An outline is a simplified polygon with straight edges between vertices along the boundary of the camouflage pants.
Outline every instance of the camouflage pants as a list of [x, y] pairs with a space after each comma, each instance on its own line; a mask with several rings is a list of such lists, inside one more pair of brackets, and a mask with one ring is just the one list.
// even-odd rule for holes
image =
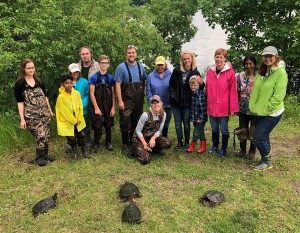
[[36, 143], [36, 147], [37, 151], [42, 151], [46, 149], [49, 142], [50, 134], [50, 118], [48, 117], [38, 117], [34, 118], [26, 119], [27, 127], [31, 133], [35, 138]]
[[[138, 138], [134, 138], [133, 143], [133, 151], [135, 155], [140, 162], [144, 164], [149, 164], [151, 160], [151, 157], [148, 151], [145, 150], [143, 145], [139, 139]], [[172, 143], [169, 139], [163, 136], [159, 136], [161, 137], [156, 138], [156, 144], [154, 148], [152, 148], [152, 152], [154, 152], [154, 153], [159, 150], [168, 149], [171, 147]], [[145, 138], [146, 142], [148, 143], [150, 140], [150, 138]]]

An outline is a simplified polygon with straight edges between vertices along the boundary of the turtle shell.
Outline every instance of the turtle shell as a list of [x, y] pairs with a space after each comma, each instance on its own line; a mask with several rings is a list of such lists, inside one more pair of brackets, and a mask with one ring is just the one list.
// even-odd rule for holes
[[130, 201], [130, 204], [127, 206], [125, 208], [122, 214], [122, 222], [125, 223], [133, 224], [137, 224], [141, 223], [141, 212], [139, 208], [134, 201]]
[[121, 187], [119, 193], [120, 200], [121, 199], [125, 201], [129, 200], [129, 198], [137, 198], [141, 197], [139, 189], [135, 184], [131, 183], [126, 181]]
[[200, 198], [200, 203], [204, 205], [204, 206], [208, 206], [213, 207], [220, 204], [225, 201], [225, 195], [222, 193], [218, 191], [214, 190], [211, 190], [207, 192]]
[[45, 213], [49, 210], [55, 207], [56, 205], [57, 193], [56, 193], [52, 196], [42, 200], [35, 204], [33, 208], [32, 207], [33, 216], [35, 217], [39, 214], [41, 213]]

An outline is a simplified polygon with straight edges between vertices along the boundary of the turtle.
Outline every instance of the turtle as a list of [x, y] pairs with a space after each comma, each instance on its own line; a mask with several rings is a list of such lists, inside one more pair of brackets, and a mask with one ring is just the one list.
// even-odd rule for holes
[[139, 198], [141, 197], [139, 189], [135, 184], [126, 181], [120, 188], [119, 193], [119, 195], [120, 199], [124, 201], [124, 202], [130, 200], [130, 198]]
[[49, 210], [55, 207], [56, 206], [57, 194], [56, 192], [53, 196], [46, 198], [36, 203], [32, 209], [33, 216], [36, 217], [41, 213], [45, 213]]
[[222, 193], [218, 191], [214, 190], [209, 190], [211, 191], [206, 192], [199, 200], [202, 205], [211, 207], [215, 207], [215, 206], [220, 204], [224, 202], [225, 200], [225, 195]]
[[122, 214], [122, 222], [124, 223], [135, 224], [139, 224], [141, 223], [141, 219], [142, 215], [141, 216], [141, 211], [137, 205], [136, 204], [134, 200], [131, 200], [128, 206], [126, 206]]

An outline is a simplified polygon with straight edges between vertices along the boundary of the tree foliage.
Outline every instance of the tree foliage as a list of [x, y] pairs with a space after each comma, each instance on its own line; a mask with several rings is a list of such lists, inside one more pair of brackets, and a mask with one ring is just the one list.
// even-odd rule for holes
[[246, 54], [255, 54], [260, 60], [260, 54], [263, 48], [269, 45], [272, 45], [278, 48], [279, 52], [286, 64], [289, 77], [289, 93], [299, 93], [300, 81], [300, 73], [299, 69], [300, 65], [299, 55], [300, 51], [300, 46], [299, 42], [300, 34], [300, 20], [299, 16], [300, 2], [292, 0], [279, 1], [277, 0], [254, 0], [250, 1], [232, 0], [225, 1], [209, 0], [202, 0], [200, 6], [203, 14], [209, 24], [213, 27], [218, 23], [228, 34], [228, 39], [227, 43], [231, 46], [228, 52], [228, 57], [235, 67], [241, 67], [241, 63], [242, 57]]

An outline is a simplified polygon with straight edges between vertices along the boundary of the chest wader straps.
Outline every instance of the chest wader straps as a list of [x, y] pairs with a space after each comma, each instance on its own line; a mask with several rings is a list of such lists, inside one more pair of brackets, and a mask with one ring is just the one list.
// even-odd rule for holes
[[95, 73], [97, 74], [97, 84], [102, 84], [102, 81], [101, 76], [105, 76], [105, 83], [109, 85], [109, 82], [108, 73], [104, 74], [106, 75], [101, 75], [101, 73], [99, 72]]
[[[124, 62], [129, 76], [129, 82], [132, 82], [132, 77], [131, 73], [129, 69], [129, 67], [127, 63], [128, 62]], [[142, 80], [142, 76], [141, 71], [140, 64], [137, 62], [138, 69], [140, 81]]]

